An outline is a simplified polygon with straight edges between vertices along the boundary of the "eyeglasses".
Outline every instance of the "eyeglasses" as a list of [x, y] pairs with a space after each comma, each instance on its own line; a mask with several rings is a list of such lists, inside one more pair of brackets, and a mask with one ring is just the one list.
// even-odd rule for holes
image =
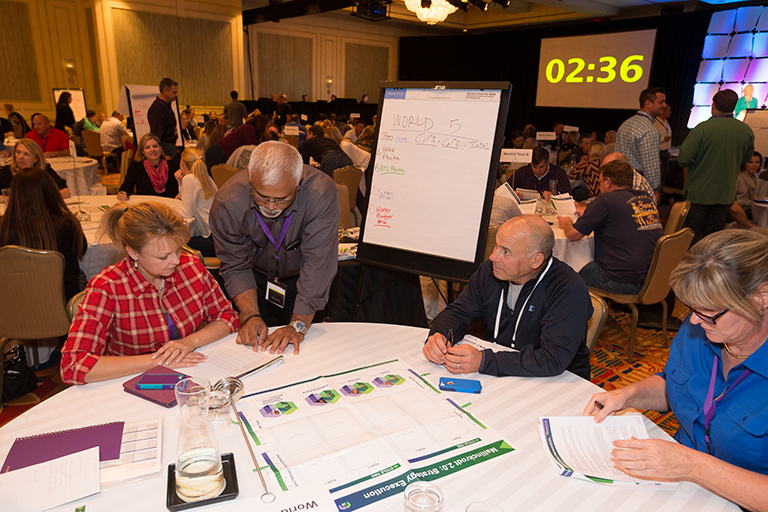
[[289, 205], [295, 199], [296, 191], [289, 197], [283, 199], [267, 198], [261, 196], [254, 193], [252, 189], [250, 190], [251, 196], [256, 204], [263, 206], [269, 204], [274, 204], [278, 206]]
[[716, 321], [726, 313], [730, 310], [727, 307], [718, 313], [712, 316], [701, 313], [689, 306], [685, 305], [685, 307], [689, 309], [692, 313], [696, 314], [701, 320], [709, 324], [713, 325], [717, 325]]

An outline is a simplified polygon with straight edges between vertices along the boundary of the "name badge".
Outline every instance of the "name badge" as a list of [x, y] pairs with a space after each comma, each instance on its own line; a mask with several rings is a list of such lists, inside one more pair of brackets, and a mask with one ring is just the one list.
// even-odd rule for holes
[[268, 281], [265, 298], [271, 303], [281, 308], [284, 308], [285, 304], [287, 288], [284, 284], [279, 282], [276, 277], [274, 281]]

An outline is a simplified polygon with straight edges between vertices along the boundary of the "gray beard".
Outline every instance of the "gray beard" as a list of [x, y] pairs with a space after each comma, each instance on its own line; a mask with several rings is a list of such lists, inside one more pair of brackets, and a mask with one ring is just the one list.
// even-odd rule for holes
[[259, 210], [261, 214], [265, 217], [272, 219], [277, 217], [285, 210], [283, 209], [270, 210], [265, 207], [261, 206], [259, 206]]

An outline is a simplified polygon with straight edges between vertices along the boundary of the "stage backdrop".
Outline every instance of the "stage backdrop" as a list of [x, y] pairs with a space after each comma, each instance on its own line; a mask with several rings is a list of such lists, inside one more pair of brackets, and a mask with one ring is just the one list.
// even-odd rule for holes
[[670, 122], [674, 133], [673, 144], [679, 145], [688, 131], [686, 125], [701, 54], [712, 11], [663, 15], [658, 17], [616, 21], [584, 21], [577, 25], [556, 25], [478, 35], [401, 38], [399, 76], [400, 80], [509, 81], [513, 85], [507, 125], [507, 133], [514, 128], [522, 128], [527, 123], [532, 123], [541, 131], [550, 131], [555, 121], [578, 127], [581, 132], [615, 129], [637, 109], [613, 109], [536, 107], [541, 40], [546, 38], [651, 30], [657, 31], [648, 85], [665, 88], [673, 110]]

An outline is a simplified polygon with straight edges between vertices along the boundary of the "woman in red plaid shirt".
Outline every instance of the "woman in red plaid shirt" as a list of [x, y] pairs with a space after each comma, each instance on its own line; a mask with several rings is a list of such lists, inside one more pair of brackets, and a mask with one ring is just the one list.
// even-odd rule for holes
[[115, 244], [127, 251], [128, 257], [119, 263], [105, 269], [88, 283], [85, 297], [71, 326], [69, 335], [62, 351], [61, 376], [66, 383], [80, 384], [110, 379], [143, 372], [157, 365], [175, 368], [194, 366], [206, 360], [205, 356], [196, 349], [236, 331], [239, 327], [239, 317], [223, 294], [216, 281], [195, 256], [180, 252], [181, 248], [190, 238], [190, 230], [169, 206], [158, 203], [148, 202], [130, 206], [120, 202], [103, 216], [101, 228]]

